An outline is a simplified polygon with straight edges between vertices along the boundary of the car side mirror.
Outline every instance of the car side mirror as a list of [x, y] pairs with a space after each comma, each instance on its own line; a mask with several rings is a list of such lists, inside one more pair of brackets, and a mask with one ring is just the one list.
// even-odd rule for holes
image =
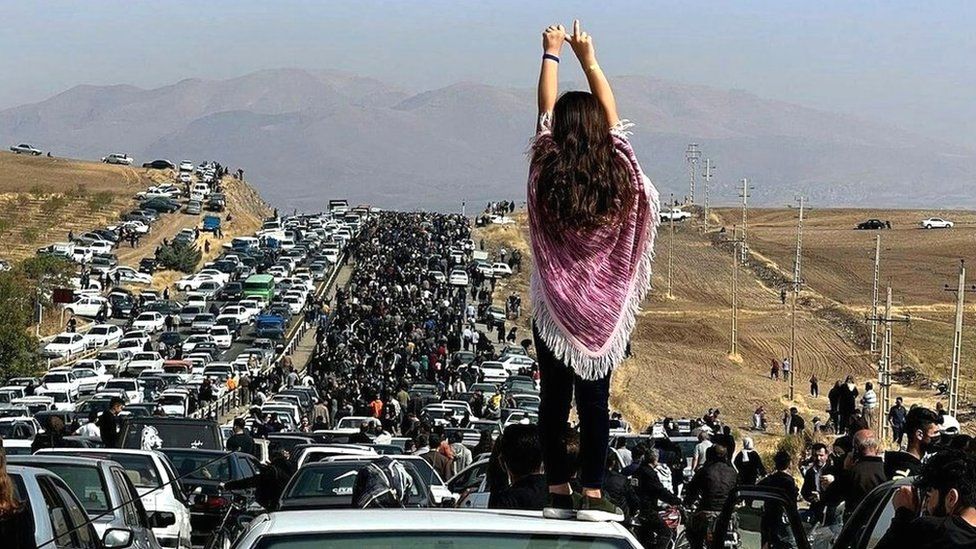
[[165, 528], [174, 525], [176, 522], [176, 518], [174, 514], [165, 512], [153, 512], [150, 517], [150, 528]]
[[103, 544], [106, 549], [123, 549], [128, 547], [132, 544], [133, 538], [131, 530], [121, 529], [110, 529], [105, 532], [103, 539]]

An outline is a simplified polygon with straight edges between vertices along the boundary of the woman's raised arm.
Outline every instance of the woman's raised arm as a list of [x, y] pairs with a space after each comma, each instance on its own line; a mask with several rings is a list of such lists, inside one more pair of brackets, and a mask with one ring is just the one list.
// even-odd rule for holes
[[615, 99], [609, 83], [596, 60], [595, 49], [592, 38], [588, 33], [581, 31], [579, 20], [574, 20], [573, 34], [566, 38], [577, 57], [585, 74], [591, 91], [605, 109], [610, 126], [616, 125], [619, 120]]
[[537, 132], [541, 130], [541, 119], [544, 114], [552, 112], [558, 95], [558, 63], [562, 45], [566, 38], [565, 28], [561, 25], [550, 25], [543, 33], [543, 46], [544, 52], [541, 65], [538, 89], [538, 103]]

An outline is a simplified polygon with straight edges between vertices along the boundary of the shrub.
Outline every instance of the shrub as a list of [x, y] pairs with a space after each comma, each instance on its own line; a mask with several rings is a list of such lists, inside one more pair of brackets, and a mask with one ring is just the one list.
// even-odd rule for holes
[[52, 214], [59, 211], [68, 205], [69, 199], [63, 195], [55, 195], [50, 198], [41, 205], [41, 211], [46, 214]]
[[88, 194], [88, 189], [84, 185], [79, 183], [80, 184], [76, 184], [75, 188], [69, 193], [72, 198], [82, 198]]
[[36, 227], [24, 227], [21, 231], [21, 236], [24, 241], [28, 243], [32, 243], [36, 242], [40, 235], [40, 230]]
[[202, 251], [194, 244], [177, 243], [172, 245], [162, 247], [156, 257], [159, 262], [164, 268], [189, 273], [194, 272], [202, 257]]
[[13, 227], [13, 223], [10, 219], [6, 218], [0, 218], [0, 235], [1, 235], [9, 231]]
[[30, 195], [32, 195], [35, 199], [39, 199], [44, 197], [46, 193], [40, 186], [35, 184], [29, 190]]
[[89, 198], [87, 203], [90, 210], [97, 212], [109, 206], [114, 202], [115, 198], [113, 194], [107, 191], [102, 191], [97, 193], [96, 193]]

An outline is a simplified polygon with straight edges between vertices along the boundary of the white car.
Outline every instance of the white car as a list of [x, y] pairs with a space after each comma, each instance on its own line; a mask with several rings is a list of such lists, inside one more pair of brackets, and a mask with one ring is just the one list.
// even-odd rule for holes
[[101, 158], [102, 162], [110, 164], [126, 165], [130, 165], [134, 162], [132, 158], [123, 153], [113, 153]]
[[165, 317], [161, 313], [154, 311], [148, 311], [140, 314], [132, 323], [132, 328], [137, 329], [144, 330], [151, 333], [157, 332], [161, 330], [165, 327]]
[[112, 225], [107, 227], [108, 230], [119, 231], [131, 231], [140, 234], [146, 234], [150, 232], [150, 227], [142, 221], [136, 220], [131, 220], [127, 221], [123, 221], [116, 225]]
[[78, 382], [78, 391], [84, 393], [94, 393], [101, 389], [103, 385], [113, 378], [112, 374], [108, 374], [106, 368], [97, 360], [82, 361], [74, 365], [71, 370]]
[[215, 339], [209, 334], [195, 334], [191, 335], [184, 340], [182, 344], [182, 349], [184, 353], [189, 353], [198, 345], [202, 343], [216, 343]]
[[126, 351], [130, 353], [130, 355], [140, 351], [144, 348], [145, 344], [143, 340], [139, 338], [129, 337], [125, 337], [116, 345], [116, 349]]
[[11, 151], [17, 154], [27, 154], [35, 156], [41, 155], [42, 151], [31, 145], [26, 143], [22, 143], [10, 147], [10, 151]]
[[230, 280], [230, 274], [221, 271], [216, 269], [210, 268], [205, 268], [196, 273], [196, 277], [205, 276], [212, 277], [209, 279], [218, 281], [222, 285], [226, 285]]
[[77, 390], [49, 389], [42, 387], [36, 390], [35, 394], [39, 396], [44, 396], [53, 398], [54, 402], [54, 409], [58, 411], [70, 412], [74, 412], [79, 391]]
[[509, 265], [503, 262], [497, 262], [492, 265], [492, 276], [498, 278], [510, 276], [514, 274]]
[[684, 211], [680, 208], [673, 208], [667, 211], [662, 211], [660, 214], [660, 221], [671, 221], [680, 222], [684, 220], [692, 218], [692, 213]]
[[120, 390], [124, 392], [132, 404], [143, 402], [143, 389], [140, 383], [137, 379], [127, 378], [114, 378], [105, 384], [104, 391]]
[[56, 370], [47, 373], [41, 380], [41, 388], [54, 391], [67, 391], [77, 393], [79, 386], [78, 380], [70, 370]]
[[251, 310], [239, 305], [228, 305], [221, 309], [217, 319], [226, 318], [228, 317], [233, 318], [240, 324], [249, 324], [255, 315]]
[[192, 162], [187, 160], [185, 160], [180, 163], [178, 167], [180, 172], [190, 172], [190, 173], [194, 172], [195, 168]]
[[218, 348], [227, 349], [231, 347], [233, 342], [233, 337], [229, 329], [225, 326], [212, 326], [209, 331], [209, 335], [212, 337]]
[[86, 344], [84, 336], [79, 333], [64, 332], [56, 336], [48, 343], [44, 346], [42, 356], [50, 358], [65, 358], [83, 353], [86, 349]]
[[517, 374], [523, 368], [530, 368], [535, 364], [535, 360], [530, 357], [522, 355], [511, 355], [500, 360], [500, 361], [506, 369], [513, 375]]
[[499, 224], [506, 225], [515, 223], [515, 220], [509, 217], [502, 215], [490, 215], [489, 222], [493, 224]]
[[97, 348], [117, 344], [122, 338], [123, 332], [120, 327], [110, 324], [100, 324], [92, 327], [84, 336], [88, 348]]
[[125, 266], [118, 266], [108, 271], [113, 278], [117, 275], [119, 275], [121, 281], [131, 283], [148, 285], [152, 283], [152, 276], [148, 274], [139, 272], [131, 267]]
[[921, 228], [928, 229], [940, 228], [944, 229], [951, 228], [955, 225], [952, 221], [945, 220], [941, 218], [936, 217], [932, 217], [924, 220], [920, 222]]
[[165, 414], [169, 416], [184, 417], [188, 414], [190, 398], [188, 389], [166, 389], [158, 396], [156, 400]]
[[237, 305], [245, 309], [250, 317], [252, 318], [260, 314], [264, 307], [263, 302], [257, 298], [252, 297], [250, 298], [244, 299], [238, 302]]
[[176, 549], [191, 549], [191, 532], [189, 504], [178, 490], [178, 484], [174, 484], [176, 474], [165, 455], [158, 451], [98, 448], [66, 448], [62, 449], [43, 449], [38, 451], [52, 455], [64, 455], [113, 460], [121, 464], [141, 498], [144, 508], [148, 514], [161, 513], [176, 516], [176, 523], [169, 526], [152, 528], [156, 538], [162, 547]]
[[439, 283], [446, 282], [447, 279], [443, 272], [436, 270], [430, 270], [428, 273], [429, 278]]
[[458, 268], [451, 271], [449, 278], [449, 283], [454, 286], [467, 286], [469, 282], [468, 275], [463, 269]]
[[70, 316], [74, 315], [93, 318], [104, 308], [106, 316], [111, 316], [111, 305], [109, 301], [102, 297], [94, 295], [85, 295], [70, 303], [65, 304], [62, 306], [64, 313]]
[[101, 351], [96, 355], [95, 359], [106, 367], [107, 372], [117, 372], [123, 370], [131, 359], [132, 352], [122, 349], [114, 349]]
[[162, 358], [157, 352], [149, 351], [135, 353], [125, 369], [128, 371], [138, 373], [150, 369], [162, 369], [164, 362]]
[[484, 361], [480, 366], [483, 376], [483, 381], [487, 383], [500, 383], [506, 381], [510, 374], [509, 371], [502, 362], [495, 361]]
[[305, 300], [301, 297], [293, 294], [289, 295], [286, 294], [283, 298], [283, 302], [288, 305], [290, 312], [294, 315], [299, 314], [304, 306]]
[[203, 282], [214, 281], [221, 282], [221, 279], [210, 275], [197, 273], [183, 278], [176, 281], [174, 285], [178, 291], [185, 292], [198, 289]]

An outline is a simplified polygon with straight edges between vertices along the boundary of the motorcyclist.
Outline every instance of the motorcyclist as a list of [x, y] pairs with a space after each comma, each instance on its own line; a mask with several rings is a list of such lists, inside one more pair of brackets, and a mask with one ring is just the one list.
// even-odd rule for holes
[[661, 482], [657, 468], [659, 455], [657, 450], [643, 445], [638, 445], [632, 452], [634, 461], [640, 463], [634, 475], [637, 485], [636, 493], [639, 499], [639, 503], [641, 526], [639, 534], [642, 539], [649, 539], [653, 536], [653, 544], [648, 546], [662, 549], [667, 547], [671, 537], [671, 531], [658, 513], [659, 502], [674, 506], [681, 503], [680, 499]]

